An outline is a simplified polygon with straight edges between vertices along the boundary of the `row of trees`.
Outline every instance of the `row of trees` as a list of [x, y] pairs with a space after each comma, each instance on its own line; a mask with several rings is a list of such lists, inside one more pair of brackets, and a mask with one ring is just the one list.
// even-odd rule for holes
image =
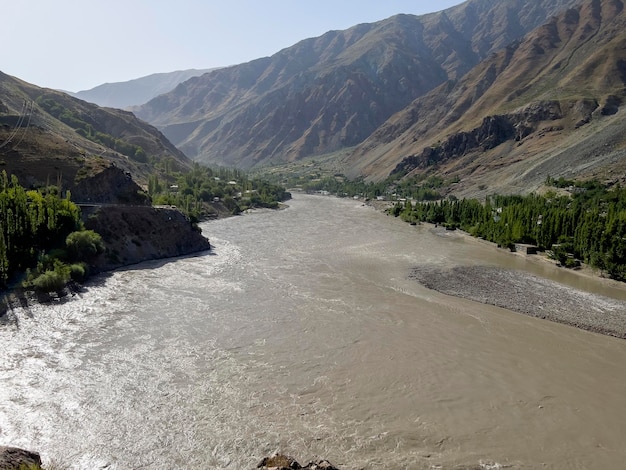
[[289, 187], [297, 187], [308, 192], [324, 191], [339, 197], [350, 197], [357, 196], [371, 199], [380, 196], [403, 198], [410, 198], [421, 201], [441, 200], [441, 189], [458, 180], [447, 181], [439, 177], [417, 177], [405, 178], [398, 181], [391, 179], [378, 182], [368, 182], [361, 178], [351, 180], [338, 173], [331, 176], [322, 176], [314, 178], [303, 175], [297, 176], [283, 177], [281, 181]]
[[475, 236], [481, 237], [504, 246], [511, 246], [515, 243], [530, 243], [545, 249], [553, 249], [562, 256], [570, 255], [605, 271], [612, 277], [619, 280], [626, 280], [626, 189], [616, 188], [610, 190], [597, 183], [577, 187], [571, 196], [557, 196], [555, 192], [542, 196], [534, 194], [526, 196], [490, 196], [484, 204], [476, 200], [445, 200], [437, 202], [397, 204], [392, 208], [391, 212], [409, 222], [422, 221], [447, 225], [452, 228], [459, 227]]
[[190, 171], [171, 174], [167, 180], [161, 178], [157, 175], [153, 175], [149, 178], [148, 191], [154, 205], [175, 205], [186, 213], [194, 220], [213, 215], [212, 203], [217, 197], [234, 215], [252, 207], [261, 207], [276, 208], [280, 202], [291, 197], [283, 187], [261, 179], [251, 178], [245, 173], [240, 170], [223, 168], [210, 168], [202, 166], [196, 163]]
[[307, 180], [303, 179], [292, 183], [293, 186], [298, 186], [303, 190], [308, 192], [325, 191], [331, 194], [341, 197], [347, 197], [360, 196], [368, 198], [373, 198], [385, 194], [388, 185], [384, 182], [380, 183], [367, 183], [363, 179], [349, 180], [339, 173], [333, 176], [329, 176], [317, 179]]
[[79, 208], [69, 200], [69, 195], [63, 199], [54, 186], [43, 190], [27, 190], [21, 186], [15, 176], [9, 178], [4, 170], [0, 176], [0, 288], [6, 287], [8, 282], [19, 277], [25, 278], [25, 285], [47, 291], [60, 290], [71, 278], [82, 280], [86, 274], [85, 259], [103, 250], [102, 239], [96, 234], [89, 231], [83, 231]]

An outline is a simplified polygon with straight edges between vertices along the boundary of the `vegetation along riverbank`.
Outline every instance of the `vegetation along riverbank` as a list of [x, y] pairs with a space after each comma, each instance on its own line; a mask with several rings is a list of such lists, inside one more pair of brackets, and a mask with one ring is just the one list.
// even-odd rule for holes
[[[247, 177], [242, 171], [222, 169], [214, 170], [194, 164], [192, 170], [167, 173], [167, 178], [159, 178], [156, 174], [149, 177], [148, 195], [121, 169], [110, 167], [92, 179], [87, 188], [78, 186], [76, 196], [53, 185], [31, 190], [21, 186], [15, 174], [10, 177], [4, 171], [0, 183], [0, 212], [3, 216], [0, 233], [0, 314], [4, 313], [13, 301], [26, 302], [25, 293], [35, 292], [40, 300], [47, 298], [49, 293], [61, 296], [85, 281], [90, 274], [111, 270], [149, 260], [178, 257], [210, 249], [210, 244], [197, 225], [200, 220], [235, 215], [247, 209], [258, 207], [278, 208], [280, 203], [291, 196], [282, 187]], [[84, 203], [72, 202], [77, 197]]]
[[[548, 178], [548, 183], [555, 185], [543, 195], [532, 193], [528, 195], [490, 196], [483, 202], [473, 199], [448, 198], [440, 201], [413, 203], [399, 201], [389, 212], [410, 223], [427, 222], [443, 225], [450, 229], [460, 228], [472, 235], [494, 242], [503, 247], [514, 248], [516, 244], [532, 244], [566, 267], [575, 267], [583, 262], [616, 280], [626, 281], [626, 189], [619, 186], [611, 188], [596, 181], [579, 182], [569, 181], [555, 182]], [[556, 191], [567, 187], [565, 191]]]

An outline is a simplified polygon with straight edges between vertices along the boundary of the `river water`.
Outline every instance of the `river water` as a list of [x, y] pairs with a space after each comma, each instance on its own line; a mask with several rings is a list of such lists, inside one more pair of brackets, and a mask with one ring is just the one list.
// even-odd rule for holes
[[478, 264], [523, 270], [598, 293], [626, 299], [626, 290], [512, 255], [465, 237], [437, 232], [428, 226], [412, 227], [352, 200], [297, 195], [286, 210], [258, 212], [202, 225], [214, 246], [213, 253], [166, 262], [153, 262], [99, 278], [68, 302], [13, 310], [16, 321], [0, 326], [0, 444], [21, 446], [40, 452], [45, 462], [72, 469], [248, 469], [276, 450], [295, 456], [302, 463], [322, 456], [344, 469], [552, 468], [557, 469], [624, 468], [626, 460], [626, 341], [591, 333], [430, 291], [407, 277], [411, 267], [425, 263], [443, 266]]

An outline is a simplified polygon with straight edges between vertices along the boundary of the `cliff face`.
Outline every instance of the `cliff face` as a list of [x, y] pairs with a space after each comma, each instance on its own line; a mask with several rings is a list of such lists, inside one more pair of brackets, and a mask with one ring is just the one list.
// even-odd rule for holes
[[[402, 160], [396, 167], [393, 173], [408, 173], [416, 169], [424, 169], [465, 155], [474, 151], [484, 152], [494, 148], [507, 141], [511, 140], [520, 141], [538, 130], [537, 125], [545, 122], [556, 121], [565, 117], [559, 102], [540, 102], [511, 114], [490, 116], [484, 118], [481, 125], [470, 131], [453, 134], [444, 141], [435, 146], [425, 148], [421, 153], [410, 156]], [[579, 103], [581, 112], [577, 113], [581, 123], [590, 118], [590, 113], [597, 107], [597, 103], [589, 104]], [[544, 128], [544, 132], [563, 130], [559, 125], [548, 128]]]
[[130, 174], [115, 166], [110, 166], [94, 176], [84, 179], [71, 188], [72, 200], [77, 203], [110, 204], [150, 205], [149, 197], [143, 191], [133, 180]]
[[13, 447], [0, 446], [0, 469], [7, 470], [19, 470], [23, 469], [42, 470], [42, 462], [39, 454], [34, 452]]
[[97, 273], [150, 260], [182, 256], [211, 249], [209, 242], [177, 208], [162, 208], [134, 206], [100, 206], [83, 213], [86, 227], [101, 234], [107, 250], [95, 260], [92, 267]]
[[623, 179], [625, 172], [626, 125], [621, 115], [626, 97], [626, 8], [624, 0], [589, 0], [550, 19], [542, 26], [490, 56], [458, 80], [450, 80], [412, 103], [385, 123], [342, 162], [348, 177], [362, 176], [381, 181], [393, 172], [420, 174], [428, 172], [462, 182], [454, 188], [456, 196], [482, 196], [477, 190], [484, 185], [491, 192], [531, 191], [541, 187], [547, 176], [572, 178]]
[[191, 222], [188, 218], [174, 207], [151, 207], [149, 198], [133, 180], [130, 174], [113, 165], [94, 176], [83, 180], [72, 189], [72, 200], [80, 205], [85, 226], [101, 235], [107, 250], [94, 261], [92, 268], [97, 272], [109, 270], [150, 260], [181, 256], [210, 249], [209, 242]]

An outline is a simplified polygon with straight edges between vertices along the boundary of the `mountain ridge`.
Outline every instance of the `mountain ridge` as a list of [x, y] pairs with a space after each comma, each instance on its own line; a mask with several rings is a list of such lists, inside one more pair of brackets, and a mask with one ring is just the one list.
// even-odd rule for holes
[[133, 176], [139, 184], [145, 184], [150, 175], [167, 167], [171, 169], [190, 169], [193, 163], [166, 139], [155, 127], [138, 119], [130, 112], [95, 105], [51, 89], [41, 88], [0, 72], [0, 164], [2, 169], [17, 176], [21, 184], [27, 187], [35, 187], [56, 184], [70, 190], [83, 179], [90, 177], [113, 165]]
[[[158, 127], [189, 156], [197, 161], [249, 168], [270, 163], [291, 161], [344, 149], [359, 144], [395, 113], [448, 79], [463, 76], [484, 56], [496, 50], [488, 46], [507, 42], [516, 30], [527, 31], [564, 7], [575, 4], [576, 0], [541, 0], [529, 6], [518, 0], [499, 1], [495, 6], [489, 0], [472, 0], [442, 12], [422, 16], [398, 15], [379, 22], [358, 25], [343, 31], [331, 31], [319, 37], [306, 39], [269, 57], [215, 71], [182, 83], [176, 89], [134, 109], [137, 115]], [[480, 17], [481, 12], [490, 8], [494, 15]]]
[[[417, 100], [382, 126], [342, 163], [356, 175], [361, 174], [380, 179], [394, 171], [440, 171], [460, 177], [471, 175], [470, 171], [462, 172], [462, 166], [472, 160], [469, 168], [482, 166], [481, 171], [487, 179], [500, 180], [500, 184], [491, 184], [491, 189], [515, 186], [515, 178], [523, 178], [530, 187], [538, 187], [546, 171], [553, 171], [552, 176], [572, 176], [572, 170], [579, 168], [579, 175], [608, 177], [611, 167], [621, 172], [620, 151], [626, 143], [621, 136], [619, 110], [625, 98], [626, 80], [624, 3], [620, 0], [592, 0], [568, 10], [491, 57], [458, 81], [450, 81]], [[508, 162], [519, 163], [519, 171], [503, 178], [485, 175], [488, 169], [507, 154]], [[478, 138], [490, 121], [508, 125], [507, 135], [498, 136], [498, 146]], [[563, 159], [567, 154], [570, 168], [556, 163], [557, 157]], [[531, 169], [523, 166], [545, 169], [530, 179]], [[587, 135], [587, 127], [593, 127], [597, 136]], [[580, 153], [580, 158], [571, 157], [572, 153]], [[497, 148], [502, 143], [509, 147]]]
[[76, 92], [63, 92], [77, 98], [105, 107], [124, 109], [142, 104], [159, 95], [170, 91], [175, 88], [178, 84], [191, 78], [214, 70], [214, 67], [209, 69], [191, 69], [162, 73], [156, 73], [146, 76], [122, 82], [105, 83], [90, 89]]

